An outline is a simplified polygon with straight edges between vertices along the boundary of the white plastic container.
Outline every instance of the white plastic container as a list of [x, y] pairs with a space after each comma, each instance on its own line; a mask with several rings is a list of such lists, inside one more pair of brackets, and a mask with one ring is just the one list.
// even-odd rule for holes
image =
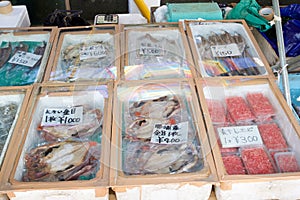
[[15, 27], [28, 27], [31, 25], [29, 17], [26, 6], [24, 5], [22, 5], [18, 6], [13, 6], [13, 11], [7, 14], [0, 14], [0, 28]]

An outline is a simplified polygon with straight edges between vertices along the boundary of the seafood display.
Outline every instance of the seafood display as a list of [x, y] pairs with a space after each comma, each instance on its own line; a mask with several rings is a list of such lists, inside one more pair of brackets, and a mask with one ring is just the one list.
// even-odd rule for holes
[[191, 73], [186, 55], [181, 33], [177, 30], [168, 29], [164, 30], [160, 29], [149, 29], [142, 31], [138, 30], [126, 30], [127, 36], [127, 48], [125, 54], [127, 54], [127, 60], [125, 70], [125, 78], [128, 80], [132, 80], [155, 79], [185, 77], [191, 77]]
[[102, 119], [103, 115], [99, 109], [92, 109], [94, 110], [89, 110], [84, 113], [83, 114], [83, 121], [81, 124], [75, 125], [71, 125], [49, 126], [39, 126], [37, 130], [41, 131], [41, 135], [46, 141], [50, 141], [63, 140], [73, 138], [85, 138], [93, 135], [96, 131], [96, 130], [100, 128], [102, 121]]
[[[87, 180], [94, 179], [100, 169], [100, 165], [103, 129], [103, 114], [105, 93], [108, 87], [102, 87], [91, 89], [94, 91], [85, 91], [84, 93], [74, 92], [74, 96], [42, 96], [36, 104], [36, 110], [32, 115], [32, 119], [28, 130], [25, 143], [20, 157], [15, 175], [15, 179], [19, 181], [30, 182], [48, 182], [78, 180]], [[60, 106], [57, 105], [59, 102]]]
[[98, 169], [100, 156], [99, 147], [96, 142], [75, 142], [77, 141], [70, 142], [66, 141], [64, 142], [60, 142], [43, 145], [33, 149], [25, 156], [26, 170], [23, 177], [23, 181], [46, 181], [50, 182], [55, 181], [60, 181], [77, 180], [81, 176], [90, 177], [88, 176], [93, 176]]
[[[127, 175], [165, 174], [173, 174], [193, 172], [199, 171], [204, 168], [204, 159], [202, 154], [200, 142], [197, 136], [197, 132], [188, 113], [192, 112], [186, 101], [184, 96], [173, 94], [168, 91], [161, 91], [158, 93], [149, 90], [148, 93], [155, 93], [151, 98], [136, 100], [129, 100], [128, 105], [126, 103], [124, 106], [125, 111], [123, 115], [124, 120], [122, 136], [122, 166], [123, 172]], [[138, 91], [136, 94], [139, 96]]]
[[6, 144], [8, 136], [14, 121], [16, 121], [15, 120], [19, 105], [18, 106], [15, 102], [11, 102], [0, 106], [0, 155], [2, 152], [5, 144]]
[[200, 24], [196, 25], [190, 24], [190, 26], [193, 36], [194, 43], [197, 49], [197, 52], [200, 59], [199, 64], [202, 69], [202, 74], [206, 76], [239, 76], [262, 75], [267, 73], [265, 68], [262, 62], [259, 58], [258, 54], [255, 50], [254, 46], [250, 40], [242, 25], [235, 23], [226, 23], [226, 25], [220, 23], [215, 24]]
[[[296, 144], [299, 140], [298, 136], [296, 132], [292, 132], [290, 128], [284, 128], [288, 125], [283, 121], [283, 111], [280, 111], [274, 98], [266, 86], [239, 86], [241, 87], [226, 89], [224, 96], [217, 96], [217, 91], [216, 87], [206, 87], [206, 100], [211, 121], [214, 127], [217, 139], [216, 143], [219, 147], [225, 169], [228, 175], [247, 174], [267, 174], [287, 172], [297, 172], [300, 170], [299, 166], [299, 156], [296, 152]], [[230, 115], [230, 121], [228, 118]]]
[[97, 80], [102, 79], [113, 79], [116, 75], [114, 71], [116, 58], [113, 37], [111, 34], [95, 34], [87, 36], [85, 35], [76, 35], [66, 34], [62, 39], [62, 45], [60, 49], [59, 59], [57, 60], [55, 72], [54, 70], [51, 75], [50, 80], [62, 81], [66, 82], [82, 80], [89, 80], [93, 79]]
[[[3, 77], [0, 82], [0, 86], [18, 86], [31, 84], [35, 82], [39, 72], [40, 67], [45, 51], [47, 45], [47, 41], [5, 41], [5, 40], [0, 43], [0, 76]], [[26, 63], [29, 63], [31, 58], [27, 56], [30, 54], [36, 56], [40, 56], [37, 61], [30, 66]], [[15, 55], [23, 54], [22, 59], [19, 55], [19, 59], [13, 59]]]

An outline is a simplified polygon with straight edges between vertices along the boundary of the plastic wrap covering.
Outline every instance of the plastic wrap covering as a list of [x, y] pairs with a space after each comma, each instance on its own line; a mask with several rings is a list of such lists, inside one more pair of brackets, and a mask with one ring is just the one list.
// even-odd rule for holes
[[192, 76], [190, 68], [190, 64], [186, 54], [186, 49], [182, 39], [186, 35], [182, 35], [179, 29], [169, 28], [141, 28], [137, 29], [133, 29], [125, 30], [126, 38], [126, 44], [127, 46], [125, 54], [127, 58], [124, 69], [124, 75], [126, 80], [160, 79], [171, 78], [188, 78]]
[[207, 103], [210, 119], [214, 128], [217, 139], [216, 143], [219, 147], [225, 169], [228, 175], [247, 174], [267, 174], [287, 172], [298, 172], [300, 169], [300, 152], [298, 146], [300, 143], [299, 137], [297, 133], [273, 92], [268, 84], [260, 84], [233, 86], [213, 84], [211, 86], [208, 81], [203, 88], [204, 95]]
[[116, 55], [117, 50], [115, 44], [117, 40], [113, 31], [99, 31], [95, 29], [88, 31], [75, 31], [69, 30], [61, 31], [60, 34], [58, 44], [58, 51], [55, 56], [54, 67], [51, 72], [50, 81], [59, 81], [68, 82], [88, 80], [102, 80], [115, 79], [117, 75], [116, 72], [116, 60], [118, 60], [118, 55]]
[[19, 181], [30, 182], [48, 182], [78, 180], [90, 180], [96, 178], [101, 165], [100, 161], [101, 157], [101, 148], [103, 140], [103, 122], [105, 117], [104, 112], [105, 102], [107, 98], [107, 85], [91, 86], [85, 90], [79, 90], [62, 91], [58, 88], [45, 88], [39, 95], [36, 101], [31, 121], [28, 126], [26, 139], [17, 166], [14, 178]]
[[45, 31], [40, 33], [32, 33], [22, 34], [6, 33], [4, 32], [0, 33], [0, 77], [2, 77], [0, 81], [0, 86], [15, 86], [28, 85], [40, 81], [39, 79], [42, 77], [45, 67], [47, 63], [51, 45], [49, 43], [50, 33]]
[[1, 166], [11, 137], [17, 120], [18, 120], [21, 107], [25, 94], [20, 92], [18, 93], [9, 92], [12, 94], [10, 94], [6, 92], [0, 91], [0, 166]]
[[200, 68], [199, 69], [203, 77], [226, 76], [241, 76], [262, 75], [266, 75], [267, 72], [262, 61], [249, 36], [242, 24], [236, 23], [203, 23], [190, 23], [189, 26], [198, 57], [197, 61]]
[[118, 98], [121, 102], [122, 113], [118, 122], [122, 130], [122, 159], [121, 170], [127, 175], [171, 174], [198, 172], [205, 168], [206, 162], [197, 130], [193, 122], [193, 110], [190, 87], [187, 82], [171, 83], [167, 83], [163, 84], [155, 83], [150, 83], [131, 85], [119, 85], [117, 90], [118, 94]]

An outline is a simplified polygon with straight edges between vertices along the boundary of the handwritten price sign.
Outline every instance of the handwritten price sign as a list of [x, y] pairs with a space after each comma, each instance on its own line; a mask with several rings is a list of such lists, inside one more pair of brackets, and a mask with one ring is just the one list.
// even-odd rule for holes
[[153, 143], [164, 144], [178, 144], [185, 143], [187, 142], [188, 134], [188, 122], [182, 122], [184, 123], [173, 124], [175, 125], [165, 124], [155, 124], [151, 139], [152, 144]]
[[224, 148], [239, 147], [249, 145], [254, 145], [263, 144], [258, 128], [254, 125], [255, 126], [242, 126], [226, 127], [222, 127], [217, 129], [222, 146]]
[[238, 47], [237, 44], [233, 43], [231, 44], [223, 45], [219, 45], [211, 46], [211, 50], [214, 57], [224, 57], [237, 56], [241, 56], [241, 52], [240, 52]]
[[48, 126], [67, 125], [72, 125], [81, 124], [83, 121], [83, 109], [82, 105], [77, 107], [57, 108], [48, 108], [44, 109], [43, 116], [41, 124], [43, 126]]
[[145, 56], [161, 56], [165, 53], [164, 52], [161, 46], [155, 44], [147, 43], [141, 43], [140, 45], [139, 54]]
[[98, 45], [85, 46], [81, 47], [81, 48], [79, 52], [80, 54], [80, 60], [83, 60], [95, 58], [101, 58], [106, 57], [107, 52], [106, 51], [105, 47], [102, 45], [100, 44]]
[[23, 51], [17, 51], [11, 58], [8, 62], [12, 64], [21, 65], [29, 67], [34, 67], [37, 62], [41, 59], [42, 55], [38, 55], [31, 53]]

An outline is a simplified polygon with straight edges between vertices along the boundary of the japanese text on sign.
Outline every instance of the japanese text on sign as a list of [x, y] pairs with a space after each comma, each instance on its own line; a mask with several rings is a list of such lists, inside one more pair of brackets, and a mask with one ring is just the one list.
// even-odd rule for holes
[[141, 43], [140, 46], [139, 53], [140, 55], [149, 56], [162, 56], [163, 54], [163, 50], [160, 46], [151, 44], [152, 43]]
[[23, 51], [17, 51], [11, 58], [8, 62], [12, 64], [22, 65], [25, 66], [30, 67], [34, 67], [37, 62], [41, 59], [42, 55], [38, 55], [31, 53]]
[[80, 60], [84, 60], [94, 58], [101, 58], [106, 57], [106, 52], [107, 54], [105, 47], [103, 45], [99, 44], [100, 45], [96, 45], [84, 46], [80, 48]]
[[241, 56], [241, 52], [240, 52], [238, 47], [237, 44], [233, 43], [232, 44], [222, 45], [217, 45], [211, 46], [211, 50], [214, 57], [220, 57], [237, 56]]
[[168, 124], [155, 124], [154, 127], [152, 135], [151, 140], [152, 143], [165, 144], [178, 144], [185, 143], [187, 142], [188, 134], [188, 122], [185, 122], [181, 123], [172, 125]]
[[78, 107], [58, 108], [48, 108], [44, 109], [43, 117], [42, 120], [41, 125], [44, 126], [48, 126], [67, 125], [72, 125], [81, 124], [83, 120], [83, 108], [82, 106], [78, 106]]
[[252, 145], [263, 144], [259, 131], [256, 125], [252, 125], [254, 126], [242, 126], [226, 127], [222, 127], [217, 129], [218, 131], [219, 137], [223, 148], [239, 147], [248, 145]]

